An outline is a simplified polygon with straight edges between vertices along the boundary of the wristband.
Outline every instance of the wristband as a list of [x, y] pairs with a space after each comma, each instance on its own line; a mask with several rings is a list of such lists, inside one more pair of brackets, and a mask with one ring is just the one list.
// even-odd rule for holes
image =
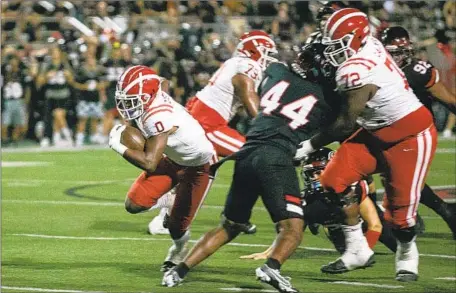
[[116, 144], [112, 147], [114, 151], [115, 150], [118, 153], [123, 156], [123, 155], [126, 151], [128, 148], [124, 145], [120, 143]]

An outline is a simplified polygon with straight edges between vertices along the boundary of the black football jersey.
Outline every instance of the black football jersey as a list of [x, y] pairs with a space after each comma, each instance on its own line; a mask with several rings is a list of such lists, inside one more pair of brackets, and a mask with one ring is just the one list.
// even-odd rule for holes
[[[77, 70], [76, 74], [75, 79], [78, 83], [85, 84], [91, 83], [97, 84], [103, 81], [104, 77], [104, 68], [98, 66], [90, 69], [84, 66], [82, 66]], [[97, 87], [89, 89], [91, 90], [78, 91], [78, 95], [79, 99], [92, 102], [97, 102], [99, 99], [99, 93]]]
[[412, 59], [412, 61], [402, 68], [403, 71], [409, 83], [415, 94], [423, 105], [424, 105], [432, 112], [432, 108], [433, 96], [427, 90], [439, 81], [439, 75], [438, 71], [431, 63], [417, 59]]
[[273, 63], [266, 69], [263, 80], [260, 86], [259, 93], [261, 97], [260, 106], [260, 112], [257, 117], [253, 120], [252, 125], [247, 134], [247, 144], [254, 142], [278, 144], [285, 147], [292, 154], [296, 153], [296, 148], [300, 142], [311, 138], [328, 120], [331, 109], [324, 99], [323, 93], [321, 88], [318, 84], [307, 81], [291, 70], [287, 65], [280, 63]]

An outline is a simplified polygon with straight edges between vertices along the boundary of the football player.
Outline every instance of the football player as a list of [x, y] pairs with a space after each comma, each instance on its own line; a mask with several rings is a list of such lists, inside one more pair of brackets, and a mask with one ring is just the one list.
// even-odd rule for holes
[[[338, 251], [342, 254], [345, 250], [345, 240], [343, 236], [343, 223], [345, 216], [342, 208], [347, 204], [336, 194], [323, 190], [320, 180], [320, 175], [327, 165], [334, 153], [331, 149], [324, 147], [309, 154], [302, 162], [302, 167], [301, 174], [304, 184], [304, 188], [302, 192], [303, 200], [302, 202], [303, 206], [304, 220], [307, 226], [311, 224], [317, 224], [324, 225], [328, 237]], [[352, 185], [352, 190], [355, 194], [356, 199], [360, 202], [360, 215], [365, 221], [367, 230], [377, 231], [380, 235], [380, 241], [393, 251], [396, 251], [396, 241], [391, 232], [391, 226], [385, 223], [385, 228], [381, 229], [384, 222], [383, 216], [379, 218], [376, 211], [375, 204], [369, 197], [368, 194], [369, 189], [366, 181], [362, 180]], [[241, 259], [266, 259], [272, 251], [272, 246], [263, 252], [242, 256]], [[369, 242], [367, 238], [370, 249], [375, 246], [376, 242]], [[315, 231], [310, 231], [315, 235]]]
[[255, 30], [242, 35], [236, 48], [233, 57], [224, 62], [222, 66], [213, 74], [208, 84], [191, 99], [187, 105], [187, 108], [192, 116], [200, 123], [205, 131], [208, 138], [213, 143], [218, 155], [225, 157], [239, 150], [245, 142], [245, 137], [235, 130], [228, 126], [229, 119], [234, 115], [233, 111], [239, 103], [243, 104], [251, 118], [255, 117], [258, 113], [259, 100], [256, 90], [262, 78], [263, 72], [269, 63], [277, 61], [272, 55], [277, 53], [276, 44], [269, 35], [263, 31]]
[[[331, 110], [324, 99], [321, 88], [315, 81], [315, 64], [313, 44], [301, 52], [295, 62], [289, 66], [282, 63], [272, 63], [267, 69], [260, 88], [261, 100], [261, 110], [247, 134], [247, 141], [240, 150], [231, 157], [225, 158], [221, 162], [232, 158], [236, 160], [231, 188], [228, 194], [220, 226], [205, 234], [181, 264], [166, 273], [163, 282], [166, 286], [177, 286], [182, 282], [189, 270], [207, 258], [225, 244], [237, 237], [249, 220], [255, 203], [260, 195], [272, 219], [279, 227], [279, 233], [270, 256], [264, 265], [255, 270], [258, 280], [269, 284], [281, 292], [297, 292], [287, 277], [282, 276], [280, 268], [301, 242], [304, 223], [298, 179], [293, 162], [293, 157], [300, 140], [310, 137], [332, 117], [325, 116]], [[346, 221], [354, 221], [350, 216]], [[358, 213], [354, 214], [358, 222]]]
[[[450, 92], [440, 80], [439, 76], [439, 72], [430, 62], [421, 60], [414, 58], [413, 45], [410, 40], [407, 30], [400, 26], [396, 26], [385, 29], [381, 36], [382, 43], [392, 56], [395, 61], [403, 71], [411, 87], [418, 98], [428, 109], [432, 113], [432, 105], [435, 100], [447, 107], [451, 112], [456, 113], [456, 96]], [[421, 193], [420, 202], [433, 210], [443, 218], [450, 228], [453, 234], [453, 238], [456, 239], [456, 211], [455, 204], [449, 204], [444, 202], [440, 197], [439, 198], [426, 183]]]
[[176, 194], [167, 225], [173, 242], [163, 265], [163, 271], [180, 262], [186, 253], [186, 244], [190, 238], [189, 227], [211, 186], [213, 178], [209, 173], [209, 166], [217, 160], [214, 148], [211, 143], [206, 137], [204, 131], [197, 121], [191, 117], [185, 109], [161, 89], [162, 78], [157, 75], [155, 71], [145, 66], [138, 66], [127, 68], [119, 78], [115, 95], [116, 105], [121, 116], [127, 121], [134, 120], [146, 139], [144, 151], [130, 149], [121, 143], [121, 136], [126, 126], [118, 124], [114, 126], [109, 135], [109, 146], [126, 160], [143, 171], [129, 189], [125, 203], [125, 207], [128, 212], [134, 214], [150, 210], [156, 207], [167, 206], [167, 198], [162, 196], [176, 186]]
[[[296, 159], [300, 159], [314, 150], [354, 133], [350, 138], [344, 141], [321, 176], [320, 180], [324, 189], [344, 195], [352, 183], [360, 180], [370, 174], [381, 172], [386, 175], [387, 210], [390, 214], [394, 228], [393, 232], [398, 242], [396, 254], [396, 279], [400, 281], [415, 281], [418, 277], [418, 250], [415, 242], [416, 234], [414, 227], [416, 223], [416, 212], [424, 180], [436, 149], [437, 133], [431, 114], [419, 101], [411, 89], [404, 74], [396, 64], [379, 40], [371, 36], [367, 16], [357, 9], [347, 8], [334, 12], [324, 26], [322, 43], [327, 46], [324, 53], [328, 61], [337, 68], [336, 79], [338, 89], [344, 97], [339, 115], [332, 124], [310, 139], [302, 142], [296, 154]], [[366, 266], [373, 253], [365, 241], [356, 241], [362, 237], [362, 231], [360, 226], [345, 233], [347, 249], [340, 258], [326, 266], [322, 267], [323, 272], [334, 273]]]
[[[187, 108], [191, 115], [198, 121], [205, 131], [207, 137], [213, 144], [219, 156], [225, 157], [239, 150], [245, 142], [245, 137], [236, 130], [228, 126], [228, 122], [235, 115], [233, 111], [241, 104], [245, 107], [250, 117], [254, 117], [258, 114], [259, 100], [256, 90], [262, 78], [263, 72], [270, 62], [277, 61], [271, 55], [277, 53], [276, 45], [270, 36], [261, 30], [255, 30], [242, 35], [236, 48], [232, 58], [228, 59], [213, 75], [206, 86], [187, 102]], [[162, 234], [165, 213], [162, 211], [159, 216], [155, 217], [149, 225], [149, 230], [155, 234]], [[246, 233], [255, 233], [255, 226], [251, 225]]]

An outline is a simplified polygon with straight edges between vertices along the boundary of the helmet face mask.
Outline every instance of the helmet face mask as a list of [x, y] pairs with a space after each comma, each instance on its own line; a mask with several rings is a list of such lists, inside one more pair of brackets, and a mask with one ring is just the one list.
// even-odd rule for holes
[[310, 154], [303, 160], [301, 174], [304, 184], [304, 190], [306, 196], [313, 195], [318, 195], [324, 193], [325, 191], [320, 182], [320, 177], [330, 160], [334, 156], [334, 151], [328, 148], [324, 147]]
[[328, 47], [325, 50], [324, 54], [327, 59], [333, 66], [337, 67], [346, 61], [360, 50], [366, 42], [366, 38], [370, 35], [369, 23], [366, 15], [357, 9], [351, 8], [345, 8], [334, 12], [325, 23], [323, 34], [322, 43]]
[[384, 30], [381, 36], [381, 40], [386, 49], [391, 55], [396, 63], [401, 67], [403, 67], [413, 57], [414, 53], [413, 48], [408, 32], [402, 27], [397, 26], [395, 27], [391, 27]]
[[324, 51], [324, 55], [330, 63], [334, 66], [339, 66], [357, 52], [353, 49], [352, 49], [350, 45], [353, 39], [353, 34], [347, 34], [340, 39], [332, 40], [328, 38], [323, 38], [322, 43], [327, 46]]
[[120, 115], [127, 121], [139, 118], [143, 114], [145, 110], [152, 102], [156, 95], [160, 93], [161, 89], [161, 78], [151, 69], [145, 66], [135, 66], [126, 70], [121, 76], [117, 84], [115, 95], [116, 105]]

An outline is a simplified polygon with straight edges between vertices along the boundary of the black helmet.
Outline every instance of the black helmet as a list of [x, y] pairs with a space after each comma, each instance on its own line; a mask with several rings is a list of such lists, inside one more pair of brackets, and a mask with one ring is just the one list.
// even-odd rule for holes
[[388, 52], [390, 53], [397, 64], [402, 67], [405, 64], [403, 63], [409, 61], [413, 56], [413, 49], [411, 41], [408, 33], [406, 29], [400, 26], [396, 26], [387, 28], [382, 32], [381, 37], [381, 41], [385, 47]]
[[323, 54], [324, 46], [319, 43], [310, 43], [303, 46], [291, 66], [294, 72], [298, 74], [302, 77], [309, 80], [313, 81], [317, 81], [317, 79], [320, 75], [320, 70], [322, 65], [325, 60]]
[[302, 169], [301, 173], [304, 183], [304, 189], [307, 194], [318, 194], [324, 191], [319, 178], [321, 173], [326, 167], [330, 160], [333, 156], [335, 152], [332, 149], [325, 147], [309, 154], [302, 162]]

